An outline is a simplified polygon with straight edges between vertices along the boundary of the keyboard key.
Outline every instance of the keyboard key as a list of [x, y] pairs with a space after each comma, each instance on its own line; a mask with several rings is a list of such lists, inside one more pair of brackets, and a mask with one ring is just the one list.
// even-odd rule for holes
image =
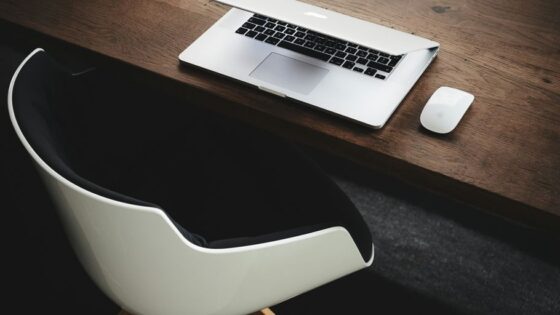
[[265, 42], [270, 44], [274, 45], [278, 44], [280, 40], [276, 38], [272, 37], [269, 37], [269, 38], [265, 40]]
[[276, 24], [269, 22], [270, 23], [266, 23], [265, 27], [270, 28], [268, 29], [273, 29], [276, 25]]
[[296, 31], [293, 29], [287, 28], [289, 29], [287, 29], [283, 32], [289, 35], [293, 35]]
[[380, 52], [374, 49], [369, 49], [369, 52], [373, 54], [377, 54]]
[[243, 24], [243, 27], [248, 29], [252, 29], [251, 30], [255, 28], [256, 25], [248, 22], [247, 22]]
[[317, 37], [315, 41], [315, 42], [319, 44], [324, 45], [327, 41], [326, 39], [321, 37]]
[[365, 65], [368, 63], [368, 60], [364, 58], [359, 58], [357, 61], [358, 64]]
[[402, 55], [398, 55], [400, 56], [393, 56], [389, 57], [392, 59], [390, 60], [394, 60], [398, 62], [399, 61], [402, 59]]
[[379, 55], [386, 58], [390, 56], [391, 55], [381, 52], [379, 52]]
[[305, 38], [306, 40], [313, 41], [316, 39], [316, 36], [312, 35], [307, 35]]
[[241, 27], [243, 28], [239, 28], [236, 32], [236, 33], [241, 34], [245, 34], [248, 30], [248, 29]]
[[352, 68], [356, 65], [355, 64], [354, 62], [346, 61], [343, 65], [343, 67], [349, 69], [354, 69]]
[[339, 58], [345, 58], [347, 54], [341, 51], [338, 51], [335, 56]]
[[320, 45], [317, 45], [314, 49], [317, 51], [323, 52], [326, 48], [326, 46], [322, 45], [318, 44]]
[[364, 69], [356, 67], [353, 69], [353, 70], [360, 73], [363, 73]]
[[376, 74], [378, 75], [375, 75], [375, 77], [383, 80], [387, 77], [385, 76], [380, 74]]
[[384, 64], [386, 65], [389, 61], [389, 59], [387, 58], [381, 57], [376, 61], [379, 63]]
[[311, 49], [293, 44], [285, 41], [281, 41], [278, 45], [278, 47], [280, 47], [300, 53], [304, 55], [318, 59], [325, 61], [329, 60], [330, 56], [320, 52], [315, 51]]
[[278, 21], [276, 19], [268, 17], [269, 18], [267, 18], [269, 22], [275, 23]]
[[284, 22], [279, 21], [276, 23], [282, 26], [286, 26], [287, 24], [288, 23]]
[[290, 35], [289, 35], [285, 37], [284, 40], [289, 42], [293, 42], [295, 39], [295, 37]]
[[332, 55], [336, 53], [336, 50], [332, 48], [327, 48], [325, 52], [330, 55]]
[[262, 26], [266, 24], [266, 21], [262, 19], [256, 18], [250, 18], [248, 21], [251, 23], [261, 26]]
[[381, 64], [372, 61], [367, 64], [368, 67], [372, 68], [386, 72], [390, 73], [392, 69], [393, 68], [382, 64]]
[[298, 45], [303, 45], [305, 42], [305, 40], [300, 38], [298, 38], [294, 43]]
[[288, 24], [287, 27], [291, 29], [295, 29], [296, 27], [296, 26], [292, 24]]
[[248, 31], [245, 35], [249, 37], [254, 38], [258, 33], [254, 31], [250, 30], [251, 31]]
[[282, 39], [285, 37], [285, 34], [278, 32], [277, 32], [273, 35], [275, 38]]
[[344, 51], [346, 49], [346, 45], [345, 45], [338, 43], [337, 43], [335, 47], [336, 47], [336, 49]]
[[349, 47], [349, 48], [346, 49], [346, 52], [352, 54], [354, 54], [358, 51], [354, 48]]
[[257, 26], [254, 30], [258, 32], [262, 32], [261, 33], [265, 31], [266, 30], [265, 28], [261, 26]]
[[369, 48], [362, 46], [358, 46], [358, 49], [366, 51], [370, 50], [369, 49]]
[[335, 42], [330, 40], [326, 42], [325, 45], [325, 46], [329, 47], [333, 48], [331, 47], [335, 47]]
[[274, 30], [279, 31], [277, 32], [281, 32], [285, 31], [286, 28], [283, 26], [277, 25], [279, 26], [276, 26]]
[[298, 31], [307, 32], [307, 29], [306, 29], [302, 27], [297, 27], [297, 29]]
[[358, 45], [351, 43], [349, 43], [346, 45], [352, 48], [357, 48], [358, 46]]
[[379, 57], [375, 54], [369, 54], [367, 58], [368, 59], [371, 61], [376, 61], [378, 58]]
[[316, 44], [315, 43], [311, 41], [307, 41], [304, 46], [308, 48], [314, 48]]
[[398, 61], [393, 59], [394, 60], [392, 60], [388, 63], [388, 67], [389, 66], [393, 67], [397, 65]]
[[265, 31], [264, 34], [270, 36], [274, 35], [275, 31], [271, 29], [269, 29]]
[[369, 68], [364, 72], [364, 73], [369, 76], [374, 76], [377, 71], [375, 69]]
[[299, 38], [304, 38], [306, 34], [303, 32], [299, 31], [294, 35]]
[[359, 51], [355, 54], [358, 56], [361, 57], [365, 57], [369, 54], [366, 51], [362, 50], [357, 50]]
[[346, 60], [354, 62], [356, 61], [358, 57], [354, 55], [350, 55], [350, 54], [346, 56]]
[[267, 36], [263, 34], [259, 34], [254, 38], [260, 41], [264, 41], [267, 37]]
[[341, 59], [336, 57], [333, 57], [329, 62], [331, 63], [339, 66], [343, 64], [344, 60]]

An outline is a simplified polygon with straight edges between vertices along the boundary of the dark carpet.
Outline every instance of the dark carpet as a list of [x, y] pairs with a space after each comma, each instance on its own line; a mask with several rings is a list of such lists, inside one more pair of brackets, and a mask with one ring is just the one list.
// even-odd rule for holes
[[381, 314], [406, 313], [524, 314], [560, 314], [560, 242], [530, 229], [481, 212], [477, 209], [441, 197], [339, 160], [314, 153], [315, 157], [351, 198], [366, 219], [374, 239], [376, 256], [372, 267], [278, 306], [279, 313], [286, 311], [291, 314], [305, 314], [305, 310], [327, 313], [375, 313], [376, 308]]

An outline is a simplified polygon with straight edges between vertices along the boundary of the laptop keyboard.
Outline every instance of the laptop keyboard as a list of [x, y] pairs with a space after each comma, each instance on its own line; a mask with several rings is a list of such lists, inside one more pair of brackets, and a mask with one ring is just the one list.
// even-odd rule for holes
[[385, 80], [401, 60], [403, 56], [395, 56], [344, 41], [300, 27], [257, 14], [255, 14], [244, 23], [236, 32], [236, 33], [273, 45], [283, 48], [345, 68], [378, 79]]

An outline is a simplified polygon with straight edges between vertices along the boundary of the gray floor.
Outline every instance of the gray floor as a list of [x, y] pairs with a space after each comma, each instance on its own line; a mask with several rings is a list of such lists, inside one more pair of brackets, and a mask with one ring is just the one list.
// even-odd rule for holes
[[376, 247], [376, 257], [372, 267], [313, 292], [285, 303], [276, 308], [281, 311], [311, 310], [321, 304], [320, 311], [331, 314], [345, 312], [344, 304], [349, 311], [361, 313], [366, 310], [381, 310], [383, 314], [392, 313], [415, 312], [485, 314], [560, 314], [560, 242], [525, 228], [493, 216], [487, 215], [473, 208], [434, 195], [331, 158], [318, 157], [322, 164], [340, 186], [351, 198], [362, 213], [371, 229]]

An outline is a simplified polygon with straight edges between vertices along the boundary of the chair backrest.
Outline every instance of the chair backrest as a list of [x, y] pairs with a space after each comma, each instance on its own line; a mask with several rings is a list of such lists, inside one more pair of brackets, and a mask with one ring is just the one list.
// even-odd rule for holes
[[200, 247], [187, 240], [161, 208], [144, 202], [106, 190], [81, 178], [73, 172], [64, 153], [63, 135], [56, 127], [56, 117], [51, 107], [56, 100], [53, 82], [68, 76], [53, 63], [42, 49], [36, 49], [23, 61], [14, 74], [9, 86], [8, 101], [10, 117], [17, 135], [36, 165], [57, 207], [75, 251], [87, 272], [101, 289], [120, 306], [135, 314], [243, 314], [275, 304], [369, 265], [372, 261], [364, 262], [350, 235], [344, 228], [334, 227], [303, 235], [267, 243], [229, 249], [212, 249]]

